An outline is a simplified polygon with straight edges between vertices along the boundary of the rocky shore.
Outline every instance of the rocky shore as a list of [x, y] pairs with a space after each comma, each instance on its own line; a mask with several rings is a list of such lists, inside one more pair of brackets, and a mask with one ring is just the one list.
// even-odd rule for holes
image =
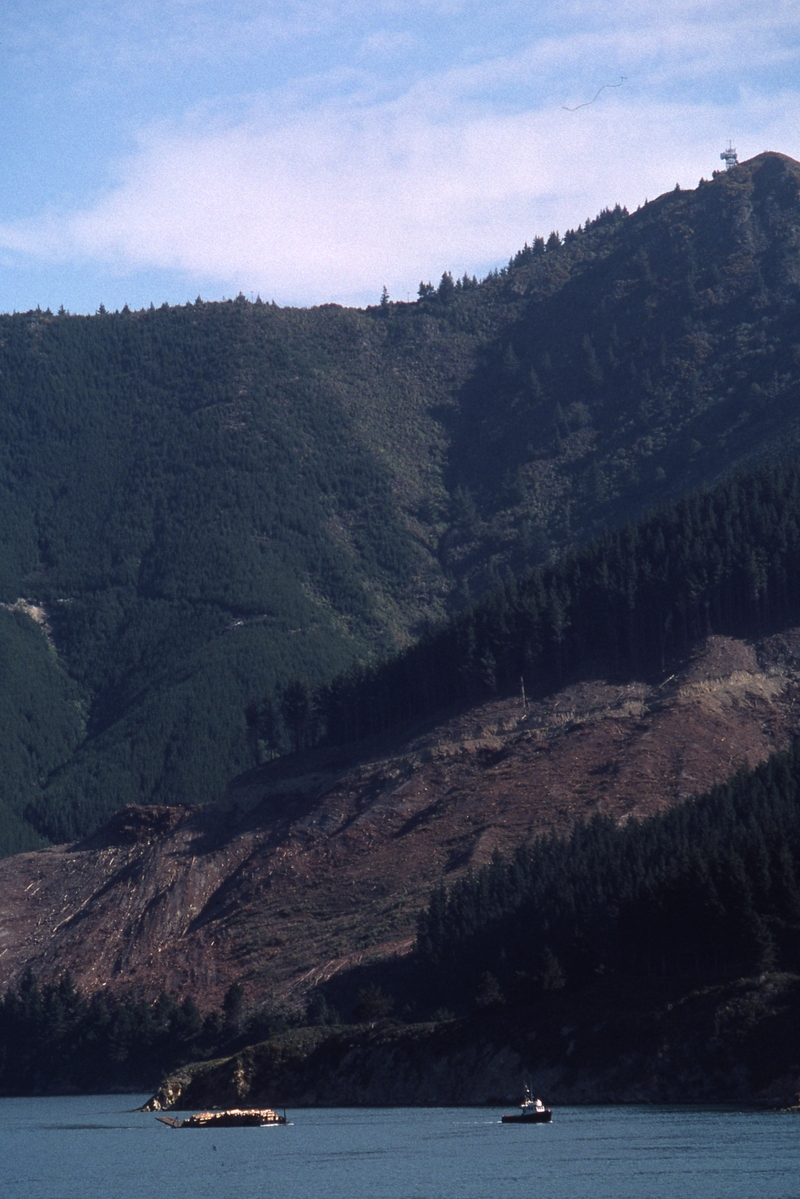
[[523, 1078], [552, 1104], [629, 1103], [736, 1103], [769, 1107], [791, 1107], [800, 1088], [800, 977], [769, 974], [728, 984], [669, 995], [653, 986], [610, 979], [581, 994], [550, 993], [534, 1008], [496, 1007], [462, 1020], [408, 1025], [381, 1022], [369, 1025], [297, 1029], [226, 1058], [187, 1067], [165, 1079], [147, 1106], [149, 1111], [239, 1105], [283, 1107], [324, 1106], [481, 1105], [518, 1102]]

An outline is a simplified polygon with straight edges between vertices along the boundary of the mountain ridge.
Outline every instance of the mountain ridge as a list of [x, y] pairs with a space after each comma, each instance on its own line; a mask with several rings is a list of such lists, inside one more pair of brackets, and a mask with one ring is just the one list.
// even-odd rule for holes
[[[793, 859], [772, 827], [765, 902], [756, 914], [747, 878], [737, 890], [735, 849], [646, 877], [608, 958], [585, 954], [567, 915], [557, 943], [544, 901], [536, 944], [510, 882], [504, 927], [479, 888], [523, 871], [524, 847], [587, 844], [602, 889], [602, 836], [626, 845], [691, 816], [695, 804], [641, 827], [637, 824], [734, 777], [793, 744], [800, 728], [800, 163], [767, 153], [687, 192], [670, 192], [632, 214], [608, 210], [582, 228], [526, 248], [484, 282], [444, 279], [412, 305], [295, 311], [237, 302], [78, 319], [38, 314], [0, 322], [0, 530], [0, 703], [9, 731], [0, 752], [8, 849], [44, 836], [61, 843], [1, 860], [0, 986], [34, 994], [31, 981], [150, 1004], [163, 990], [184, 999], [187, 1028], [203, 1009], [243, 1005], [271, 1028], [276, 1003], [300, 1019], [358, 1016], [363, 997], [417, 1020], [444, 1001], [476, 1019], [390, 1031], [302, 1032], [194, 1074], [258, 1091], [258, 1061], [269, 1072], [286, 1047], [289, 1089], [319, 1068], [348, 1102], [374, 1098], [341, 1056], [381, 1077], [396, 1055], [410, 1054], [398, 1101], [433, 1045], [446, 1096], [465, 1060], [542, 1069], [562, 1097], [674, 1098], [657, 1046], [662, 1027], [693, 1095], [715, 1098], [692, 1063], [716, 1029], [707, 1067], [718, 1089], [746, 1076], [767, 1092], [778, 1077], [777, 1035], [797, 1008], [796, 978], [768, 974], [777, 961], [794, 970], [797, 926]], [[681, 926], [686, 878], [708, 919], [712, 949]], [[733, 982], [746, 957], [718, 955], [714, 931], [724, 926], [766, 974]], [[614, 923], [587, 886], [580, 935]], [[690, 994], [678, 975], [685, 961], [710, 986]], [[603, 1028], [611, 1028], [625, 1061], [609, 1065]], [[607, 1010], [632, 980], [627, 1018]], [[575, 1013], [579, 1034], [559, 1032], [562, 1007]], [[475, 1084], [484, 1098], [498, 1073], [491, 1065]], [[553, 1049], [525, 1047], [539, 1028]], [[632, 927], [638, 955], [619, 951]], [[769, 1041], [769, 1072], [754, 1060]], [[760, 870], [756, 836], [747, 870]]]
[[[789, 455], [799, 446], [800, 344], [796, 304], [800, 270], [800, 166], [769, 152], [688, 191], [669, 192], [630, 215], [611, 209], [547, 248], [535, 242], [482, 282], [444, 279], [415, 303], [292, 311], [238, 301], [86, 317], [32, 313], [0, 318], [0, 588], [1, 703], [12, 715], [4, 762], [1, 831], [7, 850], [86, 835], [123, 804], [218, 799], [230, 778], [262, 758], [291, 747], [281, 696], [298, 679], [319, 687], [353, 663], [364, 664], [414, 642], [424, 629], [507, 579], [659, 504], [762, 458]], [[25, 612], [37, 608], [49, 619], [52, 640], [30, 638]], [[21, 678], [40, 680], [26, 693]]]

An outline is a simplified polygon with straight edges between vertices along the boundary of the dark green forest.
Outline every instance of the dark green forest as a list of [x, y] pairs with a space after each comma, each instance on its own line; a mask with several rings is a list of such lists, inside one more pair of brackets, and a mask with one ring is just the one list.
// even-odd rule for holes
[[[561, 236], [539, 237], [481, 282], [444, 275], [412, 304], [381, 303], [362, 312], [331, 305], [304, 311], [239, 300], [81, 317], [39, 311], [0, 317], [0, 708], [5, 716], [0, 794], [0, 853], [83, 836], [127, 802], [184, 803], [213, 801], [236, 773], [319, 736], [353, 738], [533, 670], [535, 684], [575, 668], [598, 632], [601, 668], [643, 669], [677, 651], [690, 635], [714, 626], [751, 630], [795, 603], [789, 524], [777, 536], [780, 570], [762, 556], [743, 560], [738, 524], [721, 522], [717, 546], [701, 498], [675, 516], [698, 542], [673, 549], [671, 525], [631, 532], [645, 513], [765, 460], [791, 459], [800, 445], [800, 199], [799, 165], [775, 154], [761, 156], [689, 192], [674, 191], [630, 214], [614, 207]], [[418, 668], [414, 650], [377, 675], [374, 665], [424, 637], [424, 653], [442, 653], [433, 679], [387, 696], [383, 681]], [[678, 574], [688, 563], [701, 594], [679, 596]], [[610, 571], [608, 584], [577, 577], [602, 559]], [[651, 618], [644, 606], [649, 586], [669, 608]], [[750, 502], [741, 498], [743, 532], [756, 545]], [[586, 606], [598, 600], [623, 607], [592, 618]], [[443, 633], [428, 633], [454, 612], [465, 616]], [[378, 716], [365, 719], [359, 707], [366, 695]], [[694, 565], [710, 551], [715, 567]], [[322, 714], [307, 701], [325, 695]]]
[[522, 677], [529, 695], [563, 682], [566, 678], [595, 674], [618, 678], [649, 676], [684, 657], [697, 640], [713, 633], [745, 637], [758, 635], [800, 619], [800, 461], [759, 468], [671, 505], [642, 522], [604, 535], [581, 550], [564, 555], [554, 566], [542, 567], [492, 593], [395, 658], [374, 668], [351, 671], [323, 688], [316, 699], [320, 727], [331, 741], [348, 742], [430, 714], [449, 704], [518, 687]]
[[152, 1004], [134, 995], [113, 997], [99, 990], [87, 997], [77, 990], [68, 974], [56, 982], [42, 985], [28, 972], [15, 989], [9, 989], [0, 1001], [0, 1095], [105, 1091], [115, 1089], [148, 1089], [168, 1071], [190, 1062], [217, 1056], [286, 1029], [286, 1017], [268, 1005], [250, 1010], [245, 1008], [242, 987], [235, 983], [226, 994], [221, 1009], [202, 1013], [189, 995], [179, 1002], [164, 992]]
[[800, 750], [797, 746], [707, 794], [649, 820], [618, 825], [603, 816], [575, 828], [568, 839], [546, 837], [508, 862], [497, 860], [448, 890], [437, 889], [419, 920], [417, 954], [430, 996], [459, 1010], [474, 1000], [532, 1003], [546, 991], [590, 986], [605, 974], [678, 980], [696, 986], [777, 970], [800, 974]]
[[[288, 349], [278, 330], [249, 347], [256, 310], [234, 304], [90, 318], [6, 317], [2, 331], [2, 428], [0, 585], [3, 668], [0, 701], [7, 712], [4, 783], [5, 851], [30, 845], [33, 833], [58, 841], [87, 832], [125, 802], [202, 802], [219, 794], [232, 775], [283, 747], [279, 729], [259, 747], [247, 722], [248, 707], [299, 673], [316, 683], [351, 661], [402, 641], [411, 606], [396, 616], [397, 600], [415, 560], [414, 546], [392, 503], [386, 472], [360, 444], [340, 403], [320, 402], [314, 361]], [[38, 626], [28, 616], [32, 603], [47, 614]]]

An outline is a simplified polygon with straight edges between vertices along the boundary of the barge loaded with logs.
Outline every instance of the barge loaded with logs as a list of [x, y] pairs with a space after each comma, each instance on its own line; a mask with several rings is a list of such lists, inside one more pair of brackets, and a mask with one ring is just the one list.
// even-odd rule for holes
[[172, 1128], [209, 1128], [278, 1125], [285, 1125], [287, 1121], [286, 1114], [280, 1115], [272, 1109], [228, 1109], [216, 1111], [206, 1111], [198, 1113], [181, 1120], [170, 1116], [157, 1116], [156, 1119]]

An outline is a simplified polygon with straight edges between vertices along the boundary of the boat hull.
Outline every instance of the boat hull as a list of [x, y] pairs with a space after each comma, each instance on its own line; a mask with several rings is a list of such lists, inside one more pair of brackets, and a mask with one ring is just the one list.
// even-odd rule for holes
[[504, 1115], [500, 1118], [502, 1123], [534, 1123], [539, 1124], [552, 1122], [552, 1112], [549, 1108], [544, 1110], [525, 1113]]

